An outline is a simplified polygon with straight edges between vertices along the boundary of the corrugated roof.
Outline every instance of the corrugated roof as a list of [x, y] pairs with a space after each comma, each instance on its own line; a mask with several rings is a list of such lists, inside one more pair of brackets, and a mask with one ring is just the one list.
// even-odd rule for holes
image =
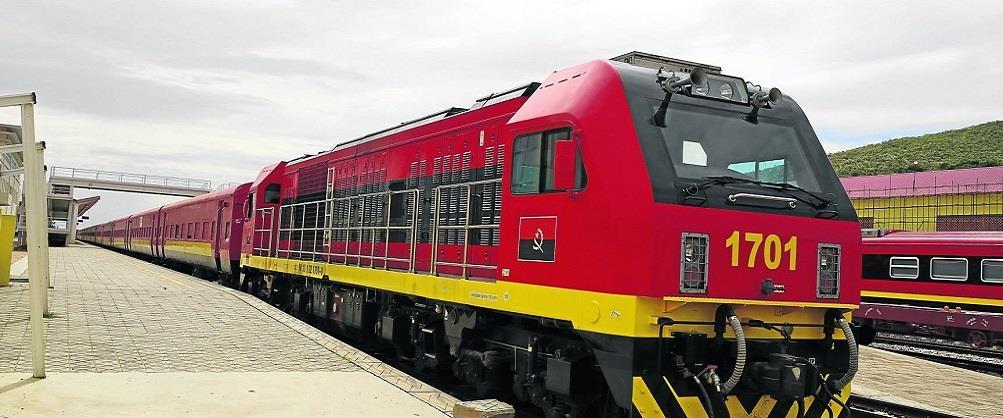
[[873, 237], [863, 238], [864, 244], [915, 244], [928, 245], [936, 243], [943, 244], [982, 244], [1003, 245], [1003, 232], [999, 231], [953, 231], [923, 232], [901, 231], [892, 231], [881, 237]]
[[841, 182], [851, 198], [879, 197], [921, 196], [967, 193], [996, 193], [1003, 192], [1003, 166], [991, 167], [882, 175], [864, 176], [841, 178]]

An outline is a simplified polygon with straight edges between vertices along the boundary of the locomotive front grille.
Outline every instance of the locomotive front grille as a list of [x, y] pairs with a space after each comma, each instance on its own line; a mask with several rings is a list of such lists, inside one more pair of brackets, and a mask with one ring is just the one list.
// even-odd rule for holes
[[817, 298], [838, 298], [840, 289], [840, 246], [833, 244], [819, 244], [818, 250]]
[[680, 291], [684, 293], [706, 293], [707, 289], [708, 265], [708, 236], [704, 234], [682, 233], [680, 283]]

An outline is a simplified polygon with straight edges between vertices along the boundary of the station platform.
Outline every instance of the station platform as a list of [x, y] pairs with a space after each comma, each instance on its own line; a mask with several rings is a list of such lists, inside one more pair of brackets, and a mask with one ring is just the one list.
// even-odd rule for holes
[[433, 417], [449, 416], [457, 400], [304, 323], [252, 296], [101, 248], [84, 244], [50, 248], [50, 315], [46, 319], [47, 379], [31, 379], [31, 359], [28, 321], [28, 285], [20, 281], [0, 290], [0, 416], [190, 416], [246, 416]]
[[1003, 407], [1000, 403], [1003, 398], [1003, 378], [963, 369], [874, 348], [861, 346], [859, 371], [852, 384], [853, 395], [947, 413], [959, 417], [980, 418], [1003, 417]]

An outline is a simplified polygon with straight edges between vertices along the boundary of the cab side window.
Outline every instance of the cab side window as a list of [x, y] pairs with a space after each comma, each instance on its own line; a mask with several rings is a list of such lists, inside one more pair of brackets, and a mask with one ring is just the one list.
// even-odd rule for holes
[[520, 194], [539, 193], [540, 189], [542, 142], [542, 133], [518, 136], [514, 141], [512, 184], [511, 188], [514, 194]]
[[270, 204], [276, 204], [280, 203], [280, 184], [271, 184], [266, 187], [264, 194], [264, 202]]
[[[514, 141], [512, 181], [511, 189], [514, 194], [531, 194], [557, 191], [554, 187], [554, 165], [556, 141], [571, 140], [571, 128], [561, 128], [542, 132], [519, 136]], [[585, 187], [586, 176], [580, 155], [578, 156], [575, 183], [575, 189], [581, 189]]]

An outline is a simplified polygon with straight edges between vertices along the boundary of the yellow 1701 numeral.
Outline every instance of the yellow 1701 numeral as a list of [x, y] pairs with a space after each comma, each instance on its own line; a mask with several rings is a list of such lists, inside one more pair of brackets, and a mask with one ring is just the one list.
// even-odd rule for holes
[[781, 238], [775, 234], [765, 234], [753, 232], [746, 232], [742, 234], [738, 231], [734, 231], [726, 241], [726, 245], [731, 251], [731, 266], [739, 267], [742, 242], [751, 244], [746, 265], [750, 268], [755, 268], [761, 247], [763, 254], [762, 258], [766, 267], [771, 270], [778, 269], [784, 257], [788, 257], [788, 268], [792, 271], [796, 270], [797, 252], [797, 236], [791, 236], [786, 242], [781, 245]]

